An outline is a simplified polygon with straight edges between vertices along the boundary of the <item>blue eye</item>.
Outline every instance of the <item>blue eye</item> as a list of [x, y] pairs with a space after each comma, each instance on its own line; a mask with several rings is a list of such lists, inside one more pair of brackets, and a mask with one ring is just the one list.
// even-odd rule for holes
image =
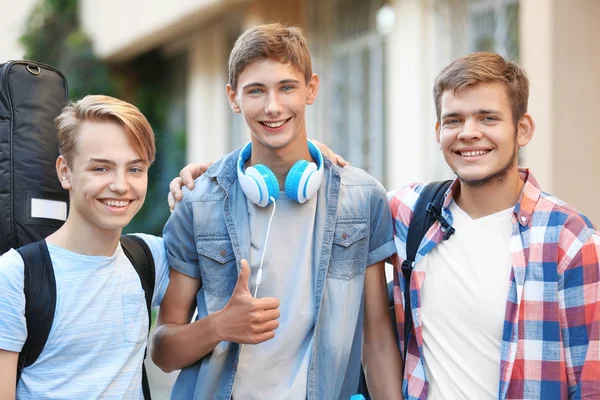
[[294, 86], [288, 85], [282, 87], [282, 91], [289, 91], [294, 89]]
[[108, 168], [104, 167], [95, 167], [93, 170], [93, 171], [98, 172], [104, 172], [108, 171]]
[[260, 89], [253, 89], [248, 93], [252, 95], [261, 94], [262, 92], [262, 90]]

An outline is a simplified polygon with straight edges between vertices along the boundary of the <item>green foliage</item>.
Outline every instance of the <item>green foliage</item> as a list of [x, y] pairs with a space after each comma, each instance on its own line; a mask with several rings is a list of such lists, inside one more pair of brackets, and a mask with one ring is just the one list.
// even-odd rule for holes
[[174, 110], [171, 104], [175, 90], [181, 90], [180, 85], [174, 85], [170, 80], [175, 75], [169, 72], [169, 62], [156, 52], [147, 53], [131, 61], [120, 64], [110, 64], [95, 57], [91, 41], [81, 29], [78, 18], [78, 0], [42, 0], [34, 9], [28, 20], [25, 33], [20, 39], [27, 53], [25, 58], [51, 65], [59, 69], [67, 77], [70, 99], [79, 99], [88, 94], [103, 94], [119, 97], [136, 105], [144, 114], [152, 126], [156, 135], [157, 151], [156, 163], [150, 168], [148, 190], [145, 205], [125, 230], [129, 232], [143, 232], [160, 235], [169, 214], [166, 197], [169, 180], [178, 173], [185, 153], [185, 133], [183, 129], [184, 121], [180, 121], [176, 124], [168, 123], [169, 114]]
[[77, 99], [91, 93], [113, 95], [117, 94], [114, 82], [110, 75], [109, 67], [95, 58], [90, 41], [80, 27], [78, 21], [77, 0], [42, 0], [34, 9], [28, 20], [25, 33], [20, 39], [26, 51], [25, 58], [52, 65], [62, 71], [68, 79], [69, 94], [72, 99]]

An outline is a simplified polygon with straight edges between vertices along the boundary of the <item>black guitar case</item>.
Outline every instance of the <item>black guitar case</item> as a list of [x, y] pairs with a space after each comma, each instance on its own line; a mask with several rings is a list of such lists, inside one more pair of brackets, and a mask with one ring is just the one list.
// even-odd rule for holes
[[26, 244], [43, 239], [58, 229], [66, 219], [69, 203], [68, 192], [62, 189], [56, 174], [55, 163], [58, 156], [57, 135], [54, 120], [68, 101], [67, 83], [63, 74], [53, 67], [32, 61], [10, 61], [0, 65], [0, 255], [12, 248], [17, 248]]

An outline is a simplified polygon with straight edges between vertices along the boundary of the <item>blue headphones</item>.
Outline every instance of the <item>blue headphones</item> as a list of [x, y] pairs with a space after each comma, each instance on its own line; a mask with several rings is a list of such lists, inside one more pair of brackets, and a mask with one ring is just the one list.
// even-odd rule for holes
[[[279, 184], [275, 175], [267, 166], [260, 164], [249, 167], [244, 170], [244, 164], [251, 157], [252, 145], [250, 142], [244, 146], [240, 152], [237, 165], [237, 174], [241, 187], [248, 199], [259, 206], [264, 207], [272, 203], [271, 198], [277, 200], [279, 196]], [[323, 158], [319, 149], [309, 140], [308, 142], [309, 152], [316, 163], [300, 160], [295, 163], [288, 173], [285, 182], [285, 192], [288, 198], [292, 199], [300, 203], [304, 203], [315, 195], [320, 187], [323, 175]]]

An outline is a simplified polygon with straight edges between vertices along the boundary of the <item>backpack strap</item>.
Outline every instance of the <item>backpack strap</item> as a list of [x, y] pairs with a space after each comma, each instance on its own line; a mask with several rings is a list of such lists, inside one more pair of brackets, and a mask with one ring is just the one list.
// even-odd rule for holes
[[[139, 276], [145, 295], [149, 325], [149, 336], [152, 321], [151, 314], [152, 301], [155, 284], [155, 265], [153, 256], [146, 242], [142, 239], [134, 235], [121, 235], [120, 241], [123, 251], [132, 264], [134, 268]], [[145, 365], [143, 363], [142, 368], [142, 386], [145, 400], [150, 400], [151, 398]], [[147, 346], [144, 356], [145, 360], [147, 353]]]
[[410, 281], [415, 259], [421, 242], [426, 233], [436, 220], [441, 223], [445, 241], [454, 233], [454, 228], [448, 224], [446, 220], [442, 217], [441, 212], [445, 194], [453, 181], [449, 180], [446, 181], [437, 181], [429, 183], [423, 188], [415, 205], [408, 229], [406, 248], [407, 256], [401, 267], [405, 282], [404, 299], [405, 297], [405, 318], [404, 333], [405, 353], [407, 353], [408, 341], [412, 326], [412, 310], [410, 300]]
[[20, 378], [23, 368], [30, 366], [37, 360], [45, 345], [53, 322], [56, 306], [56, 283], [52, 263], [45, 240], [23, 246], [17, 250], [23, 259], [24, 267], [24, 282], [25, 314], [27, 329], [27, 338], [18, 358], [17, 373], [17, 384]]

